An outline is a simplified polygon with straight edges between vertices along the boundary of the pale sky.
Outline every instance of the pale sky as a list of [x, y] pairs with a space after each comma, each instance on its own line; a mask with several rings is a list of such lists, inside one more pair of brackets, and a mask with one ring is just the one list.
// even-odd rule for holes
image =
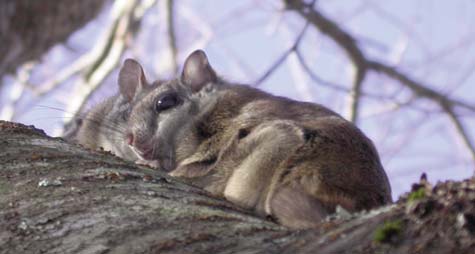
[[[372, 58], [394, 66], [434, 89], [445, 92], [474, 104], [475, 86], [475, 2], [470, 0], [460, 1], [416, 1], [410, 0], [370, 1], [328, 0], [318, 2], [318, 7], [324, 14], [333, 19], [354, 36], [366, 54]], [[396, 82], [374, 73], [367, 77], [364, 86], [364, 92], [386, 96], [394, 95], [395, 101], [364, 98], [359, 127], [375, 142], [392, 185], [394, 198], [410, 189], [410, 183], [417, 181], [422, 172], [427, 172], [431, 181], [465, 178], [473, 174], [474, 164], [465, 148], [456, 135], [453, 126], [431, 101], [423, 100], [411, 100], [411, 93]], [[176, 21], [180, 63], [194, 49], [203, 48], [207, 53], [211, 63], [218, 73], [231, 81], [242, 83], [252, 83], [260, 77], [293, 42], [305, 23], [295, 14], [280, 11], [280, 1], [220, 1], [178, 1]], [[322, 104], [345, 116], [346, 94], [313, 82], [299, 64], [296, 57], [292, 55], [259, 87], [274, 94]], [[146, 16], [143, 29], [132, 49], [123, 56], [137, 58], [145, 67], [146, 75], [153, 77], [171, 77], [166, 39], [166, 28], [163, 17], [163, 6], [159, 6]], [[313, 71], [326, 80], [349, 87], [351, 83], [351, 66], [341, 49], [326, 37], [312, 28], [307, 31], [300, 48]], [[40, 66], [33, 73], [31, 83], [40, 84], [67, 63], [88, 50], [108, 21], [108, 13], [104, 12], [100, 18], [72, 36], [66, 46], [57, 46], [44, 57]], [[71, 96], [72, 79], [55, 92], [55, 96], [32, 103], [29, 96], [24, 96], [19, 105], [21, 109], [16, 121], [35, 125], [50, 134], [61, 124], [65, 112], [63, 103]], [[93, 99], [91, 105], [116, 92], [116, 72], [104, 82], [103, 88]], [[468, 112], [463, 118], [473, 141], [475, 127], [474, 112]], [[0, 103], [7, 103], [12, 92], [12, 78], [6, 77], [7, 88], [1, 96]], [[402, 103], [410, 101], [411, 105], [394, 109], [394, 101]]]

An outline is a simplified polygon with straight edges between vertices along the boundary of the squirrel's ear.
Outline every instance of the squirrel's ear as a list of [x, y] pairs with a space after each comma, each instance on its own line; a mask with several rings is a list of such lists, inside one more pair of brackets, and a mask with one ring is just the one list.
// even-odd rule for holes
[[120, 70], [119, 75], [119, 81], [118, 79], [120, 93], [126, 98], [129, 102], [132, 101], [135, 96], [147, 83], [143, 70], [140, 64], [136, 61], [132, 59], [126, 59], [123, 65]]
[[210, 65], [207, 58], [206, 54], [201, 50], [197, 50], [189, 55], [185, 62], [183, 70], [181, 77], [183, 82], [191, 87], [192, 91], [195, 92], [199, 91], [204, 86], [208, 83], [217, 81], [217, 76], [215, 72]]

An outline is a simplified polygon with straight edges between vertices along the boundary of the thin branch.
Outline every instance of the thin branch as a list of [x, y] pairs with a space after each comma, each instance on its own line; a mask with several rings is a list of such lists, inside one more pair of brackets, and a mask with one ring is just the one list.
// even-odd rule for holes
[[350, 121], [356, 123], [358, 119], [359, 114], [360, 102], [361, 102], [360, 98], [361, 98], [363, 82], [365, 78], [367, 72], [366, 68], [362, 67], [364, 65], [356, 65], [356, 68], [353, 81], [353, 85], [351, 90], [349, 94], [349, 104], [348, 117]]
[[[113, 21], [100, 41], [88, 54], [92, 60], [91, 64], [87, 66], [83, 73], [75, 85], [74, 98], [67, 106], [66, 111], [75, 115], [81, 112], [87, 100], [99, 86], [100, 82], [107, 76], [110, 66], [115, 67], [118, 63], [120, 56], [124, 49], [125, 45], [125, 37], [128, 29], [133, 8], [137, 5], [137, 1], [118, 1], [113, 4], [112, 17]], [[66, 119], [65, 125], [69, 123], [70, 119]]]
[[[117, 66], [129, 40], [134, 37], [137, 32], [138, 23], [146, 12], [157, 1], [140, 1], [134, 0], [132, 1], [116, 1], [111, 12], [112, 18], [111, 24], [97, 45], [87, 54], [90, 64], [86, 66], [81, 70], [82, 74], [80, 78], [75, 85], [74, 98], [67, 106], [66, 113], [76, 116], [82, 112], [86, 102], [94, 92], [99, 88], [103, 81]], [[68, 124], [73, 118], [65, 118], [65, 124]]]
[[273, 64], [264, 74], [253, 83], [255, 87], [257, 87], [261, 85], [269, 76], [273, 74], [273, 73], [287, 58], [287, 57], [297, 49], [306, 31], [309, 26], [309, 23], [307, 22], [301, 32], [300, 32], [292, 46], [283, 53]]
[[350, 89], [347, 88], [342, 85], [337, 84], [323, 79], [316, 75], [311, 69], [306, 62], [299, 49], [295, 50], [295, 53], [299, 62], [302, 67], [313, 81], [317, 83], [325, 86], [338, 91], [346, 92], [350, 92]]
[[119, 63], [121, 57], [126, 47], [127, 40], [133, 35], [137, 33], [137, 24], [141, 19], [147, 10], [156, 3], [156, 0], [148, 0], [140, 1], [136, 0], [130, 1], [114, 1], [111, 13], [111, 21], [98, 43], [87, 53], [83, 55], [71, 65], [62, 70], [51, 79], [40, 86], [31, 86], [26, 79], [22, 84], [29, 89], [39, 99], [44, 97], [68, 79], [75, 75], [79, 74], [79, 78], [74, 86], [73, 99], [68, 101], [65, 112], [75, 117], [64, 117], [65, 125], [74, 119], [82, 110], [90, 96], [99, 88], [103, 81], [114, 69]]
[[458, 106], [475, 112], [475, 106], [462, 101], [449, 98], [443, 94], [435, 90], [430, 88], [411, 78], [406, 74], [399, 71], [393, 67], [374, 61], [368, 60], [367, 63], [369, 69], [379, 72], [383, 73], [388, 76], [398, 81], [402, 84], [408, 88], [419, 97], [423, 97], [434, 101], [440, 105], [446, 104], [451, 105]]
[[20, 67], [15, 77], [15, 81], [11, 89], [10, 88], [10, 93], [9, 97], [10, 101], [4, 105], [0, 112], [0, 119], [12, 121], [17, 117], [18, 111], [18, 104], [25, 94], [25, 89], [27, 86], [25, 85], [30, 78], [33, 68], [36, 64], [36, 62], [27, 62]]
[[457, 116], [454, 111], [454, 107], [456, 106], [467, 109], [475, 112], [475, 106], [466, 103], [461, 101], [451, 99], [444, 95], [416, 81], [396, 70], [395, 68], [387, 66], [381, 63], [373, 61], [368, 61], [367, 63], [370, 69], [381, 72], [398, 81], [405, 86], [411, 89], [415, 95], [432, 100], [438, 104], [444, 111], [448, 115], [450, 120], [454, 124], [456, 131], [466, 146], [474, 162], [475, 162], [475, 146], [472, 142], [460, 119]]
[[360, 103], [360, 100], [363, 83], [367, 72], [366, 59], [362, 51], [358, 46], [355, 39], [350, 34], [345, 31], [336, 23], [319, 12], [314, 10], [312, 5], [307, 5], [304, 1], [292, 0], [286, 0], [287, 8], [297, 11], [308, 22], [318, 28], [320, 32], [329, 37], [342, 48], [353, 64], [354, 72], [353, 84], [350, 92], [348, 116], [349, 120], [353, 122], [357, 122]]
[[293, 51], [294, 50], [293, 47], [291, 47], [282, 54], [273, 64], [263, 75], [254, 82], [254, 86], [257, 87], [261, 85], [278, 67], [282, 64]]
[[426, 42], [424, 37], [417, 32], [412, 25], [405, 22], [395, 15], [387, 11], [385, 8], [381, 7], [382, 2], [374, 1], [372, 0], [367, 2], [368, 6], [374, 13], [393, 25], [409, 36], [411, 36], [412, 40], [420, 47], [417, 48], [425, 53], [423, 54], [429, 55], [429, 51], [430, 47]]
[[475, 146], [471, 140], [466, 129], [462, 122], [455, 113], [454, 110], [451, 105], [447, 104], [444, 104], [443, 107], [444, 110], [449, 117], [451, 121], [454, 125], [461, 139], [465, 145], [468, 149], [473, 160], [475, 161]]
[[454, 107], [458, 106], [475, 112], [475, 106], [461, 101], [449, 98], [449, 97], [414, 80], [407, 75], [399, 71], [395, 68], [376, 61], [369, 60], [365, 56], [354, 38], [337, 24], [323, 15], [312, 7], [314, 5], [308, 5], [302, 0], [285, 0], [287, 9], [296, 11], [308, 22], [309, 22], [330, 38], [345, 51], [356, 69], [351, 96], [352, 100], [350, 104], [350, 108], [352, 112], [349, 118], [356, 121], [359, 104], [359, 97], [361, 94], [361, 88], [366, 72], [370, 70], [383, 73], [411, 90], [414, 94], [420, 98], [425, 98], [433, 101], [441, 107], [449, 117], [454, 125], [458, 134], [464, 142], [472, 156], [475, 163], [475, 146], [471, 141], [463, 125], [454, 112]]
[[37, 97], [41, 97], [46, 95], [55, 89], [68, 79], [77, 74], [83, 70], [91, 64], [93, 59], [88, 55], [83, 55], [67, 67], [63, 69], [49, 80], [38, 86], [28, 85], [28, 87], [33, 93]]
[[166, 3], [167, 28], [168, 32], [168, 41], [171, 58], [172, 69], [174, 74], [178, 73], [178, 66], [177, 57], [178, 53], [177, 46], [175, 30], [174, 16], [175, 16], [174, 0], [167, 0]]
[[[299, 49], [297, 48], [294, 52], [298, 59], [300, 64], [310, 78], [316, 83], [337, 91], [348, 93], [350, 92], [350, 89], [341, 84], [335, 83], [324, 79], [318, 76], [310, 67], [307, 63], [305, 59]], [[384, 96], [379, 94], [376, 94], [368, 92], [361, 91], [361, 95], [364, 96], [376, 99], [384, 100], [393, 99], [393, 97]]]

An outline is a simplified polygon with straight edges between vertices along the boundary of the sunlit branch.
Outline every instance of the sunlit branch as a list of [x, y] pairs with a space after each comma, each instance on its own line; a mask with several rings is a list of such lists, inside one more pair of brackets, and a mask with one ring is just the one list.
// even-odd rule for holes
[[[103, 81], [117, 66], [120, 62], [121, 57], [126, 48], [127, 43], [134, 37], [137, 31], [138, 24], [148, 8], [155, 4], [155, 1], [144, 1], [140, 2], [135, 0], [133, 1], [115, 1], [111, 15], [112, 22], [103, 35], [99, 42], [86, 56], [89, 60], [90, 64], [85, 66], [81, 71], [82, 75], [75, 85], [74, 98], [66, 107], [66, 113], [71, 114], [78, 115], [83, 109], [89, 97], [99, 88]], [[73, 118], [66, 118], [66, 124]]]

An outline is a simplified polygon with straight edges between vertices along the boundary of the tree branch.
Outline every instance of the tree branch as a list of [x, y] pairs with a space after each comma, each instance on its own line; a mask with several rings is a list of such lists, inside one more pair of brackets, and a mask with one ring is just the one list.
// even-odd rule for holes
[[366, 59], [361, 49], [357, 45], [356, 40], [348, 33], [341, 29], [339, 25], [313, 9], [313, 5], [307, 4], [303, 1], [286, 0], [287, 8], [297, 11], [307, 22], [309, 22], [321, 31], [320, 32], [329, 37], [342, 48], [353, 64], [354, 72], [353, 84], [349, 94], [349, 102], [348, 119], [353, 122], [357, 122], [360, 104], [360, 100], [363, 83], [367, 72]]
[[255, 87], [259, 86], [284, 62], [290, 54], [294, 53], [298, 47], [309, 25], [308, 21], [304, 26], [304, 27], [295, 40], [295, 41], [290, 48], [285, 51], [273, 64], [264, 74], [253, 83]]
[[379, 62], [368, 60], [367, 63], [368, 66], [371, 70], [379, 72], [398, 81], [403, 85], [410, 89], [415, 95], [421, 98], [426, 98], [436, 102], [438, 105], [447, 104], [457, 106], [470, 110], [475, 112], [475, 106], [462, 101], [456, 100], [449, 98], [445, 95], [411, 78], [406, 74], [402, 73], [393, 67], [391, 67]]
[[391, 78], [397, 80], [401, 84], [412, 91], [417, 97], [429, 99], [439, 105], [449, 117], [454, 125], [457, 132], [464, 142], [475, 163], [475, 146], [466, 132], [461, 121], [454, 112], [455, 106], [467, 109], [475, 112], [475, 106], [449, 97], [414, 80], [407, 75], [391, 67], [379, 62], [368, 59], [359, 47], [356, 41], [349, 33], [345, 31], [336, 23], [313, 8], [313, 5], [306, 4], [304, 0], [285, 0], [287, 9], [295, 11], [307, 21], [311, 23], [314, 27], [318, 28], [320, 32], [332, 39], [338, 46], [342, 48], [349, 58], [356, 70], [352, 88], [350, 94], [350, 120], [355, 121], [357, 120], [359, 105], [359, 99], [361, 95], [362, 86], [367, 72], [370, 70], [382, 73]]
[[[111, 14], [112, 22], [100, 41], [85, 57], [85, 61], [89, 63], [81, 70], [83, 73], [75, 85], [74, 98], [66, 107], [66, 113], [76, 116], [83, 111], [84, 105], [92, 94], [99, 88], [103, 81], [114, 69], [119, 63], [123, 52], [125, 51], [127, 42], [134, 37], [137, 31], [136, 29], [140, 21], [147, 9], [151, 8], [156, 1], [144, 1], [133, 0], [129, 1], [115, 1]], [[65, 125], [75, 118], [65, 118]]]
[[449, 117], [449, 118], [452, 122], [453, 123], [455, 128], [463, 142], [468, 149], [473, 160], [475, 161], [475, 146], [472, 142], [467, 131], [462, 122], [459, 118], [455, 113], [453, 109], [453, 106], [449, 104], [443, 104], [443, 109]]
[[221, 253], [402, 253], [470, 253], [475, 244], [473, 214], [474, 204], [469, 197], [475, 195], [475, 179], [458, 182], [439, 183], [434, 189], [424, 180], [413, 185], [418, 197], [408, 200], [407, 195], [395, 204], [371, 211], [353, 214], [339, 213], [330, 216], [317, 228], [298, 231], [291, 231], [265, 218], [259, 217], [223, 199], [212, 197], [208, 193], [169, 176], [164, 172], [136, 165], [104, 152], [87, 150], [58, 138], [47, 137], [41, 130], [15, 123], [0, 121], [0, 142], [2, 149], [0, 158], [0, 253]]
[[177, 57], [178, 53], [177, 46], [175, 30], [174, 15], [175, 17], [175, 7], [174, 9], [175, 1], [173, 0], [166, 0], [166, 6], [167, 12], [166, 10], [167, 19], [168, 41], [171, 58], [172, 69], [174, 74], [178, 74], [178, 64]]

